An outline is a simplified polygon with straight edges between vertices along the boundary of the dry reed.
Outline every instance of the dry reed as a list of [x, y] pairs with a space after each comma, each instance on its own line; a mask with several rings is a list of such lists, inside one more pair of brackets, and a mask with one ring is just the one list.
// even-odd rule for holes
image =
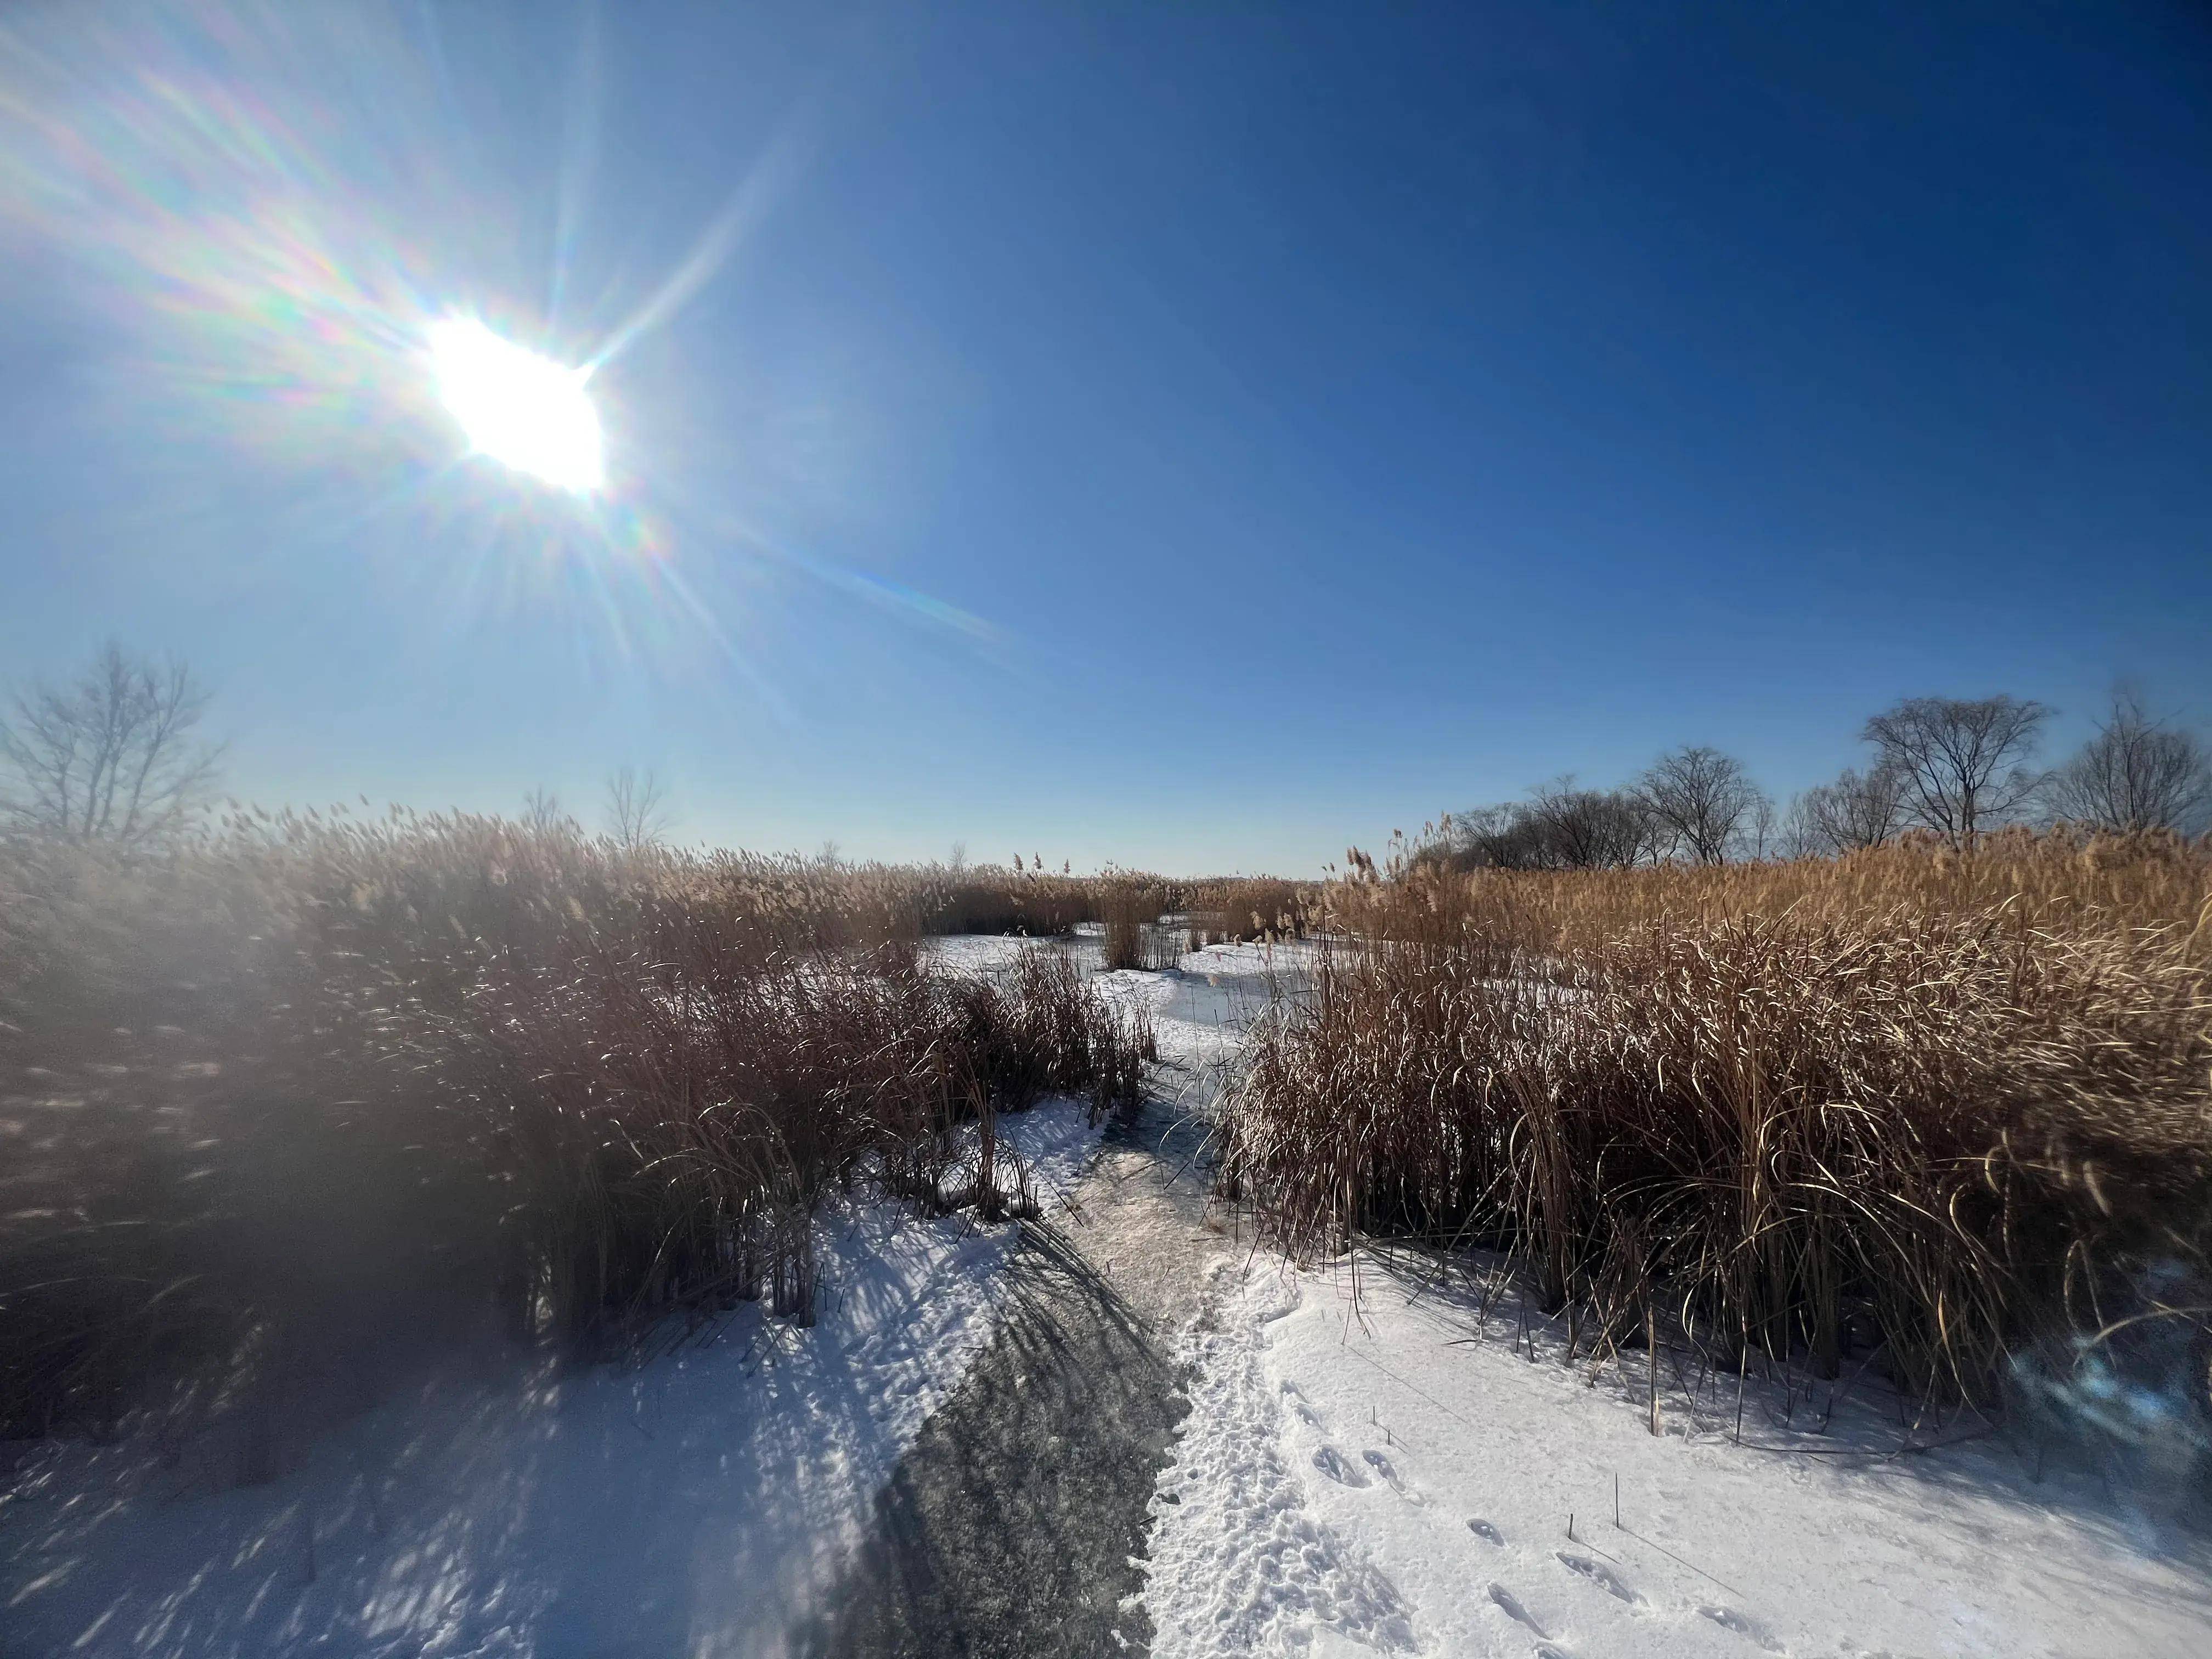
[[385, 823], [241, 817], [216, 837], [149, 860], [30, 840], [0, 843], [0, 1129], [9, 1152], [0, 1188], [0, 1434], [108, 1425], [167, 1383], [228, 1397], [288, 1351], [335, 1352], [497, 1310], [512, 1334], [599, 1355], [759, 1295], [799, 1319], [811, 1309], [809, 1214], [826, 1186], [865, 1179], [927, 1206], [1000, 1206], [990, 1120], [1052, 1092], [1090, 1092], [1102, 1106], [1133, 1098], [1148, 1037], [1096, 999], [1064, 962], [1038, 955], [996, 983], [922, 971], [912, 945], [936, 888], [923, 875], [801, 860], [639, 850], [480, 817], [398, 816]]
[[1314, 994], [1263, 1021], [1225, 1111], [1224, 1186], [1257, 1204], [1277, 1239], [1300, 1255], [1340, 1249], [1355, 1233], [1414, 1235], [1510, 1250], [1526, 1264], [1548, 1306], [1568, 1308], [1601, 1347], [1630, 1340], [1656, 1310], [1727, 1363], [1797, 1355], [1831, 1376], [1848, 1352], [1863, 1349], [1903, 1386], [1930, 1398], [1988, 1398], [2011, 1358], [2033, 1348], [2063, 1355], [2118, 1317], [2187, 1310], [2144, 1285], [2203, 1273], [2212, 1230], [2212, 855], [2180, 842], [2012, 836], [1970, 860], [1912, 845], [1826, 862], [1584, 874], [1440, 873], [1407, 860], [1384, 877], [1363, 862], [1326, 896], [1335, 942], [1322, 946]]
[[1268, 878], [1226, 878], [1193, 883], [1188, 901], [1191, 908], [1194, 945], [1305, 937], [1322, 891], [1317, 884]]

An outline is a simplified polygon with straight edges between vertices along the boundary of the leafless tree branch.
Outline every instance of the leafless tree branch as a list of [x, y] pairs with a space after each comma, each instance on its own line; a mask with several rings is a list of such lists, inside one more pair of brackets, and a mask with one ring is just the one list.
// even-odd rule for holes
[[1686, 851], [1700, 864], [1723, 862], [1747, 823], [1757, 821], [1762, 796], [1739, 761], [1708, 746], [1686, 746], [1663, 756], [1641, 778], [1636, 792], [1676, 852]]
[[2042, 704], [2002, 695], [1977, 700], [1927, 697], [1907, 699], [1868, 721], [1862, 736], [1876, 748], [1881, 767], [1897, 775], [1907, 817], [1947, 838], [1954, 847], [1970, 850], [1982, 833], [2014, 819], [2029, 805], [2043, 781], [2026, 766], [2051, 711]]
[[76, 683], [62, 688], [37, 682], [15, 692], [0, 724], [0, 818], [18, 830], [73, 839], [142, 846], [176, 831], [209, 798], [222, 757], [222, 748], [195, 741], [210, 696], [183, 664], [136, 658], [110, 641]]
[[1794, 850], [1803, 854], [1835, 854], [1885, 844], [1904, 826], [1903, 779], [1895, 770], [1878, 764], [1863, 774], [1849, 768], [1832, 782], [1807, 789], [1793, 804], [1789, 836]]
[[671, 819], [665, 791], [652, 770], [641, 772], [627, 764], [609, 776], [606, 798], [609, 835], [625, 849], [636, 850], [659, 843], [665, 836]]
[[2149, 715], [2138, 693], [2125, 688], [2116, 694], [2111, 719], [2051, 780], [2051, 805], [2059, 817], [2104, 829], [2129, 832], [2161, 828], [2192, 832], [2200, 827], [2212, 798], [2212, 753], [2196, 734], [2171, 727]]

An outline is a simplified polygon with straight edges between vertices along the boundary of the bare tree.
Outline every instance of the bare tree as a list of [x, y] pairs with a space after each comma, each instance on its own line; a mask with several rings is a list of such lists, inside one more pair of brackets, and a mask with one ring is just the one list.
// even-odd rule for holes
[[2169, 727], [2149, 715], [2139, 695], [2130, 688], [2116, 693], [2111, 719], [2051, 781], [2051, 804], [2060, 817], [2109, 830], [2131, 831], [2163, 828], [2194, 831], [2212, 800], [2212, 752], [2195, 734]]
[[1549, 863], [1543, 831], [1529, 803], [1517, 802], [1476, 807], [1451, 815], [1443, 859], [1449, 866], [1461, 869], [1484, 868], [1528, 869], [1547, 867]]
[[1637, 791], [1651, 817], [1678, 851], [1686, 848], [1701, 864], [1717, 864], [1724, 860], [1747, 820], [1755, 817], [1762, 797], [1740, 762], [1708, 746], [1686, 746], [1662, 757], [1642, 777]]
[[1946, 837], [1954, 848], [1971, 849], [1980, 835], [2014, 818], [2032, 799], [2043, 780], [2026, 766], [2051, 710], [2038, 702], [2002, 695], [1976, 700], [1927, 697], [1907, 699], [1868, 721], [1862, 736], [1877, 748], [1881, 766], [1898, 775], [1905, 810], [1911, 818]]
[[531, 830], [543, 833], [559, 830], [572, 823], [568, 815], [561, 810], [557, 794], [540, 787], [532, 789], [524, 798], [522, 821]]
[[1779, 817], [1774, 802], [1764, 792], [1759, 792], [1750, 810], [1750, 824], [1743, 836], [1753, 860], [1762, 861], [1778, 850], [1781, 840]]
[[1895, 770], [1878, 765], [1863, 774], [1848, 768], [1835, 781], [1808, 789], [1793, 804], [1791, 836], [1796, 850], [1804, 854], [1833, 854], [1884, 844], [1899, 832], [1904, 819], [1903, 779]]
[[1525, 810], [1525, 822], [1533, 837], [1540, 866], [1559, 868], [1613, 868], [1634, 865], [1649, 854], [1652, 845], [1652, 824], [1642, 800], [1632, 792], [1622, 790], [1577, 790], [1568, 777], [1534, 790]]
[[666, 834], [671, 817], [665, 789], [651, 769], [640, 773], [635, 767], [625, 765], [609, 776], [605, 801], [610, 835], [617, 844], [631, 852], [658, 844]]
[[137, 658], [110, 641], [75, 684], [63, 689], [36, 683], [16, 692], [0, 726], [0, 818], [19, 829], [70, 839], [140, 846], [173, 832], [208, 801], [223, 750], [197, 740], [210, 696], [183, 664]]

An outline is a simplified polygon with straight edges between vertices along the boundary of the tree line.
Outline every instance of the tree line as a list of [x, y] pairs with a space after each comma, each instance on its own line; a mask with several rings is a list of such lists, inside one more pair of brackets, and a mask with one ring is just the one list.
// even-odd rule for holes
[[[2033, 764], [2051, 708], [2008, 694], [1977, 699], [1911, 697], [1868, 720], [1860, 734], [1871, 750], [1867, 763], [1798, 794], [1782, 813], [1736, 758], [1709, 746], [1690, 744], [1664, 754], [1632, 782], [1608, 789], [1579, 788], [1570, 776], [1539, 787], [1523, 799], [1456, 814], [1428, 854], [1462, 867], [1603, 868], [1657, 862], [1829, 855], [1877, 846], [1917, 828], [1964, 849], [1993, 829], [2020, 822], [2070, 823], [2112, 831], [2203, 832], [2212, 817], [2212, 750], [2195, 733], [2155, 716], [2134, 690], [2121, 690], [2096, 732], [2065, 763], [2045, 771]], [[210, 694], [185, 665], [136, 656], [110, 642], [74, 683], [21, 687], [0, 708], [0, 828], [131, 846], [159, 842], [211, 803], [224, 751], [201, 737]], [[624, 767], [609, 778], [605, 811], [608, 835], [628, 848], [659, 842], [670, 825], [666, 792], [653, 774]], [[554, 797], [540, 790], [525, 800], [525, 823], [575, 827]]]
[[[185, 665], [136, 654], [113, 641], [101, 647], [74, 682], [33, 682], [15, 690], [0, 706], [0, 830], [133, 848], [159, 845], [192, 822], [215, 801], [226, 748], [201, 736], [211, 694]], [[655, 774], [625, 765], [610, 775], [605, 791], [604, 834], [627, 849], [639, 849], [664, 841], [672, 820], [667, 791]], [[525, 797], [520, 820], [535, 830], [583, 831], [555, 796], [541, 788]]]
[[1871, 751], [1866, 764], [1799, 793], [1782, 813], [1736, 758], [1709, 746], [1686, 745], [1663, 755], [1633, 781], [1610, 788], [1579, 788], [1570, 776], [1536, 787], [1524, 799], [1453, 815], [1431, 854], [1460, 868], [1564, 869], [1620, 867], [1675, 860], [1711, 864], [1744, 858], [1829, 856], [1878, 846], [1917, 829], [1965, 850], [1993, 830], [2018, 823], [2072, 823], [2107, 831], [2202, 833], [2212, 814], [2212, 750], [2195, 733], [2154, 716], [2136, 692], [2124, 689], [2093, 737], [2059, 766], [2040, 770], [2033, 764], [2051, 708], [2008, 694], [1975, 699], [1911, 697], [1869, 719], [1859, 734]]

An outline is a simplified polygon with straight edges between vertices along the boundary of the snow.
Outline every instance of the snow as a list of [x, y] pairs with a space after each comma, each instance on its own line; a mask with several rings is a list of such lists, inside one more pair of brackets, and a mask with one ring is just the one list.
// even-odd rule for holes
[[[303, 1468], [260, 1488], [203, 1491], [147, 1444], [49, 1446], [15, 1483], [0, 1516], [0, 1651], [230, 1656], [297, 1650], [372, 1656], [766, 1656], [787, 1650], [790, 1628], [838, 1574], [897, 1460], [991, 1334], [1014, 1226], [980, 1226], [970, 1215], [922, 1221], [896, 1205], [842, 1202], [820, 1218], [822, 1289], [817, 1323], [801, 1330], [744, 1308], [708, 1343], [642, 1366], [452, 1384], [367, 1413], [319, 1440]], [[1062, 1101], [1000, 1122], [1001, 1145], [1026, 1160], [1031, 1188], [1047, 1209], [1074, 1183], [1098, 1136], [1082, 1106]]]
[[1737, 1443], [1733, 1378], [1719, 1407], [1709, 1383], [1694, 1410], [1668, 1369], [1661, 1385], [1662, 1435], [1650, 1433], [1643, 1354], [1598, 1377], [1559, 1363], [1565, 1334], [1532, 1317], [1537, 1359], [1521, 1340], [1517, 1308], [1483, 1319], [1480, 1298], [1402, 1265], [1361, 1260], [1356, 1299], [1348, 1263], [1303, 1273], [1241, 1255], [1216, 1263], [1225, 1288], [1217, 1322], [1188, 1335], [1194, 1412], [1158, 1488], [1146, 1604], [1160, 1659], [1234, 1654], [1652, 1655], [2200, 1656], [2212, 1650], [2212, 1589], [2194, 1547], [2072, 1475], [2031, 1486], [2024, 1462], [1999, 1440], [1895, 1456], [1902, 1431], [1876, 1396], [1845, 1401], [1817, 1435], [1802, 1394], [1788, 1422], [1781, 1392], [1754, 1382]]
[[1105, 993], [1144, 1006], [1152, 1019], [1163, 1059], [1194, 1068], [1218, 1068], [1234, 1057], [1251, 1022], [1265, 1011], [1273, 998], [1301, 995], [1309, 982], [1313, 946], [1292, 941], [1277, 944], [1212, 945], [1182, 956], [1177, 971], [1169, 975], [1125, 971], [1099, 975], [1097, 982]]

